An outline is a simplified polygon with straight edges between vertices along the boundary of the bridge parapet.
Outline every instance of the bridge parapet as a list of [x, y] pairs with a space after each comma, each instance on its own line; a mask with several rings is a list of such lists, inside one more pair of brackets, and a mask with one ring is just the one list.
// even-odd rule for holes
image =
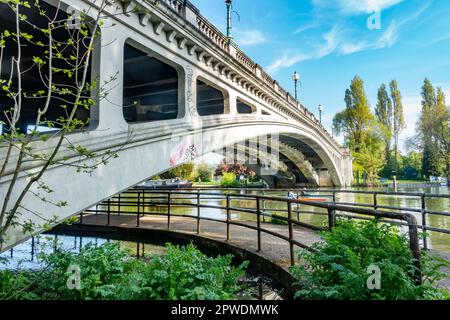
[[[217, 28], [203, 16], [201, 15], [199, 10], [188, 0], [162, 0], [161, 3], [171, 9], [183, 18], [192, 24], [204, 35], [225, 53], [231, 56], [239, 65], [243, 67], [264, 84], [264, 86], [277, 96], [276, 104], [282, 103], [278, 107], [280, 111], [299, 122], [308, 121], [312, 125], [320, 129], [321, 133], [326, 140], [340, 149], [342, 148], [315, 116], [286, 90], [280, 86], [278, 82], [271, 77], [268, 73], [241, 50], [235, 42], [231, 41]], [[145, 1], [153, 5], [149, 0]], [[125, 0], [128, 1], [138, 1], [136, 0]], [[286, 104], [287, 108], [281, 105]]]

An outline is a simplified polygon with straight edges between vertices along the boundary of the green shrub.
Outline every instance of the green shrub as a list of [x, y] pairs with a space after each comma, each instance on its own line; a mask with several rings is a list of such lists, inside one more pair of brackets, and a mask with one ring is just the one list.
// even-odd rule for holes
[[[407, 237], [399, 233], [398, 228], [393, 226], [371, 222], [358, 222], [346, 220], [341, 220], [332, 232], [321, 233], [323, 241], [312, 245], [317, 252], [301, 251], [300, 256], [303, 264], [291, 268], [291, 272], [297, 279], [300, 290], [296, 293], [296, 297], [306, 299], [343, 299], [347, 300], [386, 299], [392, 300], [403, 299], [445, 299], [449, 297], [448, 292], [434, 288], [437, 281], [447, 276], [438, 271], [440, 267], [449, 265], [447, 261], [434, 259], [423, 253], [422, 270], [424, 281], [422, 285], [416, 285], [414, 279], [415, 268]], [[367, 272], [369, 265], [375, 265], [380, 268], [381, 274], [380, 289], [369, 289], [366, 283], [368, 279], [372, 274]]]
[[226, 172], [222, 174], [221, 185], [223, 187], [236, 187], [240, 186], [239, 182], [236, 180], [236, 176], [234, 173], [230, 172]]
[[213, 173], [213, 169], [206, 163], [201, 163], [197, 165], [195, 173], [196, 173], [196, 176], [195, 181], [198, 181], [198, 178], [200, 178], [202, 182], [207, 182], [211, 181]]
[[[117, 244], [113, 243], [97, 247], [88, 244], [78, 254], [65, 251], [59, 251], [41, 257], [45, 266], [41, 271], [23, 271], [13, 272], [8, 270], [0, 271], [0, 299], [41, 299], [64, 300], [114, 300], [175, 299], [203, 300], [216, 299], [234, 299], [242, 289], [237, 280], [244, 276], [247, 262], [236, 268], [231, 265], [232, 256], [219, 256], [215, 258], [208, 257], [191, 245], [184, 247], [178, 247], [167, 244], [167, 253], [162, 256], [150, 256], [145, 259], [135, 259], [126, 251], [119, 249]], [[81, 290], [70, 290], [67, 286], [67, 280], [70, 275], [67, 270], [70, 265], [78, 265], [81, 271]]]

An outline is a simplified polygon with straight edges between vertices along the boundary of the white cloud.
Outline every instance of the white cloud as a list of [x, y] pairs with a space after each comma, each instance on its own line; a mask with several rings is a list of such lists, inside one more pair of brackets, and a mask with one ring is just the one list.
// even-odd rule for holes
[[347, 55], [355, 53], [366, 50], [368, 46], [369, 45], [365, 42], [352, 43], [348, 42], [349, 43], [345, 43], [340, 46], [340, 51], [343, 55]]
[[266, 68], [269, 73], [273, 73], [283, 68], [288, 68], [302, 61], [311, 59], [311, 56], [304, 54], [299, 53], [301, 54], [288, 55], [286, 54], [272, 63], [271, 65]]
[[381, 48], [390, 47], [394, 45], [397, 42], [398, 38], [399, 26], [394, 20], [378, 40], [375, 46], [375, 48]]
[[244, 46], [250, 46], [260, 44], [266, 42], [267, 40], [264, 34], [259, 30], [237, 30], [236, 33], [236, 40], [239, 45]]
[[313, 0], [313, 4], [317, 7], [322, 8], [333, 8], [338, 10], [344, 14], [359, 14], [371, 12], [375, 10], [381, 10], [386, 9], [395, 5], [403, 1], [404, 0]]
[[331, 30], [323, 35], [323, 39], [325, 40], [325, 43], [319, 47], [315, 55], [316, 58], [321, 58], [326, 56], [330, 54], [334, 51], [335, 51], [338, 46], [340, 41], [341, 41], [341, 36], [342, 32], [340, 27], [336, 24]]
[[319, 24], [315, 22], [313, 23], [312, 23], [300, 26], [294, 33], [297, 34], [303, 33], [304, 32], [318, 27], [319, 25]]
[[390, 26], [386, 29], [378, 39], [370, 40], [363, 40], [356, 42], [353, 39], [354, 37], [352, 33], [338, 25], [334, 25], [330, 30], [322, 35], [324, 42], [313, 49], [307, 54], [305, 53], [296, 53], [289, 55], [285, 54], [270, 65], [267, 69], [269, 73], [277, 72], [279, 69], [291, 67], [297, 63], [307, 60], [316, 59], [320, 59], [333, 53], [337, 53], [343, 55], [347, 55], [366, 50], [380, 49], [393, 46], [398, 39], [398, 33], [399, 29], [397, 23], [392, 22]]

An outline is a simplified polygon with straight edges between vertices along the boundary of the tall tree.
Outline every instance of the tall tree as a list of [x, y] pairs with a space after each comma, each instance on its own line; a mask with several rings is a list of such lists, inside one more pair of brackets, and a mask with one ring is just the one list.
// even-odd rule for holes
[[377, 118], [380, 123], [385, 142], [386, 146], [386, 157], [389, 157], [391, 148], [391, 142], [392, 138], [393, 126], [392, 103], [386, 89], [386, 85], [382, 84], [378, 90], [377, 99], [377, 104], [375, 110], [375, 114]]
[[337, 134], [344, 133], [347, 137], [348, 146], [352, 152], [354, 159], [354, 168], [357, 180], [359, 180], [361, 171], [370, 184], [375, 181], [377, 174], [383, 165], [385, 159], [383, 150], [384, 146], [375, 117], [371, 111], [369, 103], [364, 88], [364, 82], [360, 77], [355, 76], [345, 94], [346, 109], [335, 115], [333, 121]]
[[350, 150], [351, 149], [357, 152], [361, 149], [363, 141], [363, 134], [365, 130], [367, 130], [374, 118], [364, 89], [364, 82], [359, 76], [355, 76], [351, 83], [350, 88], [346, 90], [345, 97], [346, 109], [336, 115], [333, 121], [338, 134], [343, 133], [347, 133]]
[[448, 179], [450, 176], [450, 112], [450, 108], [446, 106], [446, 100], [445, 95], [442, 89], [438, 87], [437, 90], [436, 108], [434, 111], [434, 119], [433, 134], [437, 147], [437, 151], [445, 164], [445, 173]]
[[443, 163], [446, 163], [446, 166], [450, 166], [448, 163], [448, 124], [449, 118], [448, 113], [448, 109], [445, 105], [445, 97], [440, 87], [436, 91], [429, 79], [425, 79], [422, 89], [422, 110], [418, 125], [419, 132], [421, 139], [423, 153], [422, 166], [422, 172], [425, 177], [434, 176], [439, 176], [442, 172]]
[[392, 129], [393, 127], [394, 149], [394, 155], [397, 172], [398, 170], [398, 147], [399, 137], [400, 133], [404, 130], [406, 126], [405, 124], [403, 106], [402, 101], [402, 97], [396, 80], [392, 80], [390, 83], [390, 90], [392, 102], [392, 120], [393, 124]]

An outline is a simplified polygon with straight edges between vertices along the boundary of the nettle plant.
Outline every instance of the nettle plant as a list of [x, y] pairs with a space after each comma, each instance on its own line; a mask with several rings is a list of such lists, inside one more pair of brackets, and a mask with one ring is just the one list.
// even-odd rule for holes
[[[88, 127], [90, 122], [90, 109], [108, 96], [107, 86], [116, 80], [117, 73], [101, 83], [91, 76], [92, 56], [100, 38], [106, 7], [114, 2], [103, 0], [97, 1], [96, 6], [82, 11], [73, 11], [68, 15], [59, 1], [56, 7], [40, 1], [0, 0], [0, 7], [2, 26], [0, 33], [0, 123], [1, 127], [0, 144], [0, 183], [6, 185], [5, 194], [0, 195], [3, 200], [0, 209], [0, 250], [7, 239], [7, 231], [11, 228], [22, 228], [24, 233], [33, 233], [37, 229], [48, 228], [59, 221], [57, 216], [48, 218], [23, 205], [24, 198], [30, 193], [42, 201], [52, 204], [57, 208], [67, 206], [67, 202], [50, 200], [48, 195], [53, 192], [52, 188], [43, 181], [43, 174], [53, 166], [60, 165], [69, 166], [78, 172], [91, 172], [118, 155], [118, 151], [131, 139], [131, 133], [125, 143], [114, 150], [95, 152], [84, 146], [71, 143], [71, 134], [82, 131]], [[38, 217], [39, 225], [33, 220], [19, 219], [25, 213]], [[25, 174], [26, 180], [24, 184], [18, 182]]]

